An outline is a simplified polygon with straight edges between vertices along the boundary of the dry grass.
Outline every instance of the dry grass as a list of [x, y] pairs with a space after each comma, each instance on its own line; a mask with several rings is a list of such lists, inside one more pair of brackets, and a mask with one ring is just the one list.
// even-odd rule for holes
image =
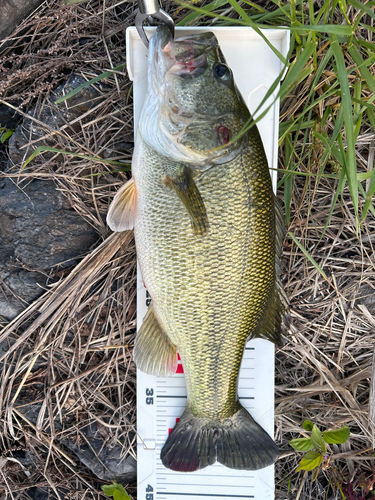
[[[10, 461], [0, 466], [0, 494], [13, 492], [14, 498], [27, 499], [27, 487], [39, 485], [57, 488], [78, 499], [101, 498], [100, 483], [61, 443], [65, 436], [78, 441], [83, 438], [79, 429], [95, 421], [109, 440], [121, 442], [125, 453], [135, 454], [135, 369], [131, 357], [135, 326], [135, 251], [131, 233], [109, 236], [104, 220], [113, 193], [126, 179], [125, 174], [112, 174], [114, 166], [45, 152], [21, 171], [19, 163], [4, 175], [16, 177], [19, 184], [40, 177], [52, 179], [70, 200], [73, 207], [96, 228], [103, 243], [67, 275], [51, 274], [49, 290], [17, 318], [0, 331], [0, 341], [9, 340], [10, 349], [0, 362], [0, 431], [2, 455], [11, 458], [19, 448], [33, 450], [38, 458], [38, 473], [28, 478], [17, 463]], [[291, 301], [292, 333], [287, 344], [276, 355], [276, 437], [283, 454], [276, 467], [277, 499], [311, 499], [341, 498], [327, 486], [334, 474], [347, 480], [363, 474], [372, 475], [375, 422], [372, 378], [375, 322], [370, 298], [358, 300], [359, 296], [373, 296], [375, 222], [373, 215], [368, 215], [361, 233], [357, 235], [349, 191], [339, 198], [326, 232], [324, 228], [337, 186], [337, 180], [298, 177], [294, 179], [290, 230], [303, 244], [326, 273], [329, 281], [325, 280], [290, 240], [286, 240], [284, 250], [284, 284]], [[60, 0], [47, 0], [36, 17], [17, 29], [0, 62], [0, 99], [26, 113], [29, 105], [37, 105], [40, 112], [33, 120], [43, 144], [84, 155], [108, 157], [129, 161], [132, 155], [118, 151], [119, 143], [133, 140], [130, 82], [121, 71], [98, 85], [102, 98], [78, 118], [71, 119], [58, 131], [46, 126], [40, 118], [53, 90], [73, 72], [89, 79], [125, 61], [125, 26], [134, 24], [133, 4], [114, 0], [94, 1], [76, 6], [64, 6]], [[335, 465], [320, 474], [313, 484], [309, 475], [294, 472], [300, 456], [288, 445], [288, 441], [303, 434], [302, 421], [308, 418], [323, 429], [349, 425], [352, 431], [349, 443], [332, 447]], [[363, 129], [357, 149], [358, 162], [364, 170], [373, 168], [374, 133]], [[282, 116], [296, 115], [303, 102], [303, 92], [284, 101]], [[25, 408], [42, 403], [35, 424], [25, 414]], [[36, 145], [31, 139], [24, 149], [26, 157]], [[281, 150], [280, 163], [283, 167], [284, 154]], [[231, 7], [226, 14], [236, 15]]]
[[[55, 270], [51, 273], [47, 292], [0, 332], [0, 342], [8, 340], [10, 348], [1, 360], [0, 402], [2, 449], [3, 457], [17, 457], [18, 450], [31, 451], [38, 457], [37, 472], [28, 478], [18, 462], [8, 461], [0, 466], [0, 496], [13, 494], [13, 498], [27, 498], [27, 490], [34, 485], [69, 494], [69, 498], [98, 498], [104, 496], [99, 487], [104, 481], [98, 480], [62, 443], [67, 438], [77, 443], [85, 442], [85, 436], [80, 430], [95, 422], [105, 444], [121, 444], [124, 457], [128, 454], [136, 456], [135, 402], [135, 369], [131, 355], [135, 329], [136, 269], [133, 233], [109, 235], [104, 220], [112, 194], [126, 179], [124, 174], [111, 174], [116, 167], [46, 152], [21, 171], [21, 164], [16, 164], [4, 175], [12, 178], [22, 186], [35, 178], [51, 179], [69, 199], [73, 208], [95, 227], [103, 242], [74, 269], [67, 275]], [[103, 24], [102, 5], [95, 1], [83, 7], [67, 7], [57, 0], [44, 3], [38, 16], [17, 30], [0, 63], [1, 79], [1, 99], [25, 114], [32, 104], [39, 112], [32, 117], [34, 130], [43, 144], [85, 155], [129, 161], [132, 154], [121, 151], [121, 143], [133, 141], [130, 83], [123, 73], [95, 85], [100, 94], [91, 107], [70, 120], [57, 131], [43, 122], [44, 111], [54, 100], [51, 92], [73, 72], [87, 79], [124, 62], [124, 35], [126, 24], [133, 23], [132, 6], [124, 3], [113, 9], [115, 2], [107, 2]], [[26, 158], [36, 146], [35, 137], [24, 148]]]
[[[307, 178], [296, 176], [293, 185], [292, 220], [289, 229], [303, 244], [327, 275], [326, 280], [305, 257], [291, 239], [284, 242], [285, 287], [291, 302], [292, 331], [286, 346], [277, 352], [276, 367], [276, 436], [282, 443], [283, 458], [277, 463], [277, 499], [309, 499], [342, 498], [339, 491], [334, 491], [327, 486], [337, 476], [342, 484], [348, 480], [353, 482], [360, 477], [374, 478], [374, 443], [375, 435], [373, 371], [375, 316], [374, 258], [375, 224], [374, 217], [369, 214], [361, 231], [357, 235], [353, 207], [348, 188], [336, 205], [326, 232], [325, 227], [337, 186], [337, 180]], [[292, 450], [287, 441], [309, 435], [301, 428], [305, 419], [312, 420], [322, 431], [348, 425], [351, 430], [350, 439], [343, 445], [331, 445], [334, 462], [313, 484], [307, 473], [294, 471], [302, 455]], [[372, 169], [370, 152], [374, 145], [375, 134], [369, 132], [358, 144], [357, 151], [364, 161], [365, 168]]]

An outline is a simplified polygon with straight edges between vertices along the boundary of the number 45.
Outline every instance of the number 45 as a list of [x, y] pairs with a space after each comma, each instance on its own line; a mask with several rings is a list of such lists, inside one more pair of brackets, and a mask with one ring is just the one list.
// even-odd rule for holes
[[[153, 493], [146, 493], [146, 500], [153, 500]], [[151, 485], [147, 485], [146, 492], [151, 492], [153, 491], [153, 487]]]

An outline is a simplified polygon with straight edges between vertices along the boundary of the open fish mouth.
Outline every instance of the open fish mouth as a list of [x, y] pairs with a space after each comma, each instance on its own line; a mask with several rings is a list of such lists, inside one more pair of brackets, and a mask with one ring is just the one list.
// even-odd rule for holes
[[166, 26], [159, 26], [151, 41], [149, 55], [154, 61], [154, 69], [153, 74], [155, 82], [158, 86], [163, 85], [163, 80], [173, 76], [178, 76], [189, 79], [195, 78], [199, 76], [207, 69], [208, 65], [207, 57], [209, 52], [218, 44], [217, 40], [214, 34], [210, 32], [194, 35], [194, 38], [186, 36], [173, 40], [169, 30]]
[[170, 58], [172, 65], [167, 73], [176, 75], [185, 78], [195, 78], [199, 76], [205, 71], [208, 66], [207, 55], [217, 43], [216, 37], [211, 33], [204, 33], [195, 36], [193, 40], [189, 37], [181, 37], [176, 40], [171, 40], [162, 48], [163, 55]]

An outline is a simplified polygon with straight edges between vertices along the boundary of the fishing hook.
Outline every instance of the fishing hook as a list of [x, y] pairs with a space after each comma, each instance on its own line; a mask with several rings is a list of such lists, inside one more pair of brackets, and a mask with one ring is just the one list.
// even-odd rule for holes
[[157, 0], [138, 0], [139, 8], [137, 15], [136, 13], [135, 23], [138, 33], [145, 46], [148, 48], [149, 46], [149, 41], [146, 35], [143, 26], [143, 21], [148, 17], [151, 22], [153, 17], [154, 18], [158, 19], [167, 25], [171, 32], [173, 38], [174, 38], [175, 28], [174, 22], [170, 15], [160, 8], [159, 1]]

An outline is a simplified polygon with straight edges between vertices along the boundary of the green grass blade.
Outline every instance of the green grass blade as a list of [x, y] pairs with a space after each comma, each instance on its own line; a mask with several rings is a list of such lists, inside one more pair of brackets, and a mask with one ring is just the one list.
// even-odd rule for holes
[[375, 131], [375, 114], [373, 109], [369, 109], [369, 108], [365, 111], [367, 111], [367, 115], [372, 126]]
[[367, 192], [365, 198], [365, 203], [363, 209], [361, 220], [361, 223], [365, 218], [366, 216], [370, 206], [372, 206], [372, 197], [374, 196], [375, 192], [375, 169], [373, 169], [370, 184]]
[[310, 31], [322, 33], [334, 34], [338, 36], [351, 36], [353, 33], [353, 29], [351, 25], [343, 25], [325, 24], [323, 25], [306, 25], [298, 27], [291, 27], [288, 29], [297, 31], [301, 33], [305, 31]]
[[281, 6], [278, 3], [278, 8], [273, 11], [263, 15], [258, 18], [258, 22], [271, 21], [280, 22], [283, 20], [285, 23], [285, 19], [291, 19], [291, 17], [289, 13], [290, 8], [290, 4], [288, 4]]
[[[373, 215], [375, 218], [375, 209], [372, 203], [369, 206], [369, 210]], [[360, 191], [365, 199], [366, 197], [366, 193], [364, 189], [360, 183], [359, 186]]]
[[[367, 4], [359, 2], [361, 1], [355, 0], [348, 0], [348, 3], [352, 6], [367, 14], [374, 19], [375, 19], [375, 12], [370, 8], [375, 6], [375, 2], [371, 1], [366, 3]], [[359, 14], [358, 16], [359, 20], [361, 17]]]
[[[296, 166], [298, 167], [302, 162], [306, 158], [304, 157], [299, 160], [298, 164], [293, 166], [293, 170], [289, 170], [278, 168], [269, 168], [272, 170], [285, 174], [293, 176], [312, 177], [316, 177], [316, 173], [306, 172], [297, 171]], [[339, 175], [335, 174], [326, 174], [324, 173], [320, 175], [322, 178], [333, 179], [339, 179]], [[286, 176], [285, 176], [278, 182], [277, 186], [280, 187], [285, 182]], [[365, 176], [366, 174], [368, 179], [371, 174], [368, 172], [359, 174]], [[363, 177], [361, 180], [365, 180]], [[307, 157], [307, 152], [306, 155]]]
[[347, 147], [347, 156], [346, 160], [347, 174], [347, 178], [356, 216], [358, 216], [358, 186], [356, 174], [357, 172], [353, 120], [353, 116], [350, 91], [347, 73], [344, 58], [336, 35], [331, 35], [331, 45], [337, 66], [338, 75], [338, 79], [340, 83], [342, 101], [341, 102], [340, 110], [343, 109], [343, 113], [345, 128]]
[[371, 101], [375, 100], [375, 95], [373, 95], [371, 99], [368, 100], [370, 101], [364, 101], [361, 99], [357, 99], [356, 97], [352, 97], [352, 101], [355, 103], [357, 103], [362, 107], [359, 111], [361, 115], [364, 111], [366, 109], [373, 111], [374, 109], [374, 105]]
[[22, 167], [22, 169], [26, 167], [28, 163], [29, 163], [38, 155], [42, 152], [52, 152], [58, 154], [64, 154], [77, 157], [91, 161], [95, 161], [112, 165], [122, 166], [123, 171], [128, 171], [131, 169], [131, 165], [120, 162], [114, 160], [110, 160], [97, 157], [93, 157], [84, 155], [55, 148], [47, 146], [38, 146], [35, 150], [25, 161]]
[[[293, 175], [287, 175], [284, 184], [284, 197], [285, 211], [286, 225], [289, 226], [290, 222], [290, 215], [291, 203], [293, 188]], [[285, 166], [287, 171], [292, 169], [293, 163], [293, 152], [292, 139], [290, 134], [288, 134], [285, 139], [285, 148], [284, 146], [286, 166]]]
[[371, 33], [375, 33], [375, 27], [368, 25], [363, 24], [365, 23], [359, 23], [359, 26], [364, 29], [373, 32]]
[[[308, 177], [316, 177], [316, 173], [296, 171], [294, 165], [293, 170], [289, 170], [277, 168], [269, 168], [272, 170], [285, 174], [297, 176]], [[357, 174], [357, 182], [363, 181], [369, 179], [372, 175], [372, 170], [367, 172], [362, 172]], [[319, 176], [322, 178], [333, 179], [341, 179], [342, 173], [338, 174], [329, 174], [323, 173]], [[284, 182], [284, 176], [278, 183], [279, 188]], [[298, 162], [297, 167], [300, 165], [305, 158], [304, 157]], [[346, 171], [342, 170], [344, 177], [345, 181], [345, 172]]]
[[301, 120], [301, 115], [298, 120], [299, 121], [282, 122], [280, 123], [279, 130], [279, 146], [281, 145], [287, 134], [305, 129], [309, 129], [313, 127], [315, 123], [315, 120], [311, 119], [305, 122]]
[[361, 46], [368, 49], [373, 53], [375, 52], [375, 43], [358, 39], [360, 40], [356, 40], [356, 43]]
[[257, 24], [251, 20], [251, 19], [246, 13], [242, 7], [238, 4], [236, 0], [228, 0], [230, 4], [234, 9], [244, 20], [248, 25], [254, 29], [259, 36], [261, 36], [266, 43], [282, 62], [285, 65], [287, 65], [287, 61], [281, 53], [273, 45], [268, 39], [266, 35], [259, 29]]
[[[306, 32], [313, 31], [321, 33], [331, 33], [340, 36], [351, 36], [353, 33], [353, 28], [349, 25], [335, 25], [331, 24], [317, 25], [286, 26], [274, 25], [270, 26], [265, 24], [255, 23], [235, 0], [230, 0], [229, 2], [233, 7], [244, 19], [228, 18], [217, 13], [205, 11], [202, 7], [198, 7], [194, 5], [178, 0], [175, 2], [183, 7], [202, 14], [225, 21], [229, 21], [232, 25], [235, 24], [245, 26], [250, 26], [257, 30], [266, 29], [286, 29], [303, 34], [306, 34]], [[270, 44], [265, 36], [266, 43]], [[275, 55], [277, 49], [273, 48]], [[284, 58], [282, 57], [282, 61], [284, 62]], [[244, 18], [247, 19], [245, 22]]]
[[[375, 209], [372, 203], [371, 202], [368, 209], [375, 217]], [[366, 199], [366, 193], [364, 189], [360, 183], [359, 186], [360, 191], [365, 199]]]
[[311, 42], [307, 43], [305, 48], [299, 57], [295, 58], [289, 69], [287, 74], [281, 86], [280, 93], [280, 97], [282, 101], [286, 97], [290, 90], [299, 79], [303, 70], [304, 70], [306, 65], [309, 61], [311, 59], [312, 55], [316, 49], [316, 43]]
[[[332, 95], [337, 93], [337, 90], [335, 88], [331, 88], [331, 89], [317, 99], [313, 101], [310, 105], [306, 106], [297, 119], [303, 123], [302, 120], [306, 113], [310, 111], [321, 101], [326, 99]], [[299, 125], [295, 125], [294, 129], [292, 128], [285, 130], [283, 125], [290, 122], [284, 122], [280, 124], [280, 132], [284, 132], [284, 134], [292, 130], [297, 130], [298, 126]], [[305, 126], [301, 126], [301, 128], [308, 128], [313, 126], [316, 122], [316, 120], [309, 120], [309, 119], [305, 122]], [[279, 145], [282, 143], [283, 135], [281, 135], [279, 141]], [[297, 121], [293, 123], [298, 123]]]
[[65, 95], [55, 101], [55, 104], [58, 104], [70, 98], [75, 95], [83, 89], [109, 76], [115, 72], [115, 71], [119, 71], [125, 67], [127, 63], [123, 63], [110, 70], [106, 71], [82, 84]]
[[267, 13], [268, 11], [255, 3], [250, 1], [251, 0], [242, 0], [244, 1], [242, 2], [251, 7], [263, 14]]
[[329, 213], [323, 230], [321, 236], [319, 240], [319, 244], [322, 239], [323, 238], [329, 224], [335, 207], [339, 196], [342, 192], [345, 184], [346, 174], [345, 176], [345, 171], [346, 170], [342, 169], [339, 179], [338, 185], [335, 194], [334, 198], [332, 202], [331, 208]]
[[[216, 0], [207, 5], [201, 8], [207, 12], [210, 12], [223, 6], [228, 3], [228, 0]], [[185, 26], [191, 23], [195, 20], [200, 17], [202, 17], [202, 14], [195, 12], [193, 12], [189, 14], [176, 25], [179, 26]]]
[[327, 276], [323, 270], [318, 264], [315, 260], [310, 254], [304, 247], [291, 232], [288, 232], [288, 234], [300, 249], [303, 253], [313, 265], [320, 274], [329, 282]]
[[370, 58], [366, 61], [364, 61], [358, 49], [354, 44], [349, 48], [349, 52], [355, 63], [362, 77], [366, 83], [373, 93], [375, 93], [375, 82], [374, 77], [369, 71], [367, 66], [373, 63], [373, 58]]

